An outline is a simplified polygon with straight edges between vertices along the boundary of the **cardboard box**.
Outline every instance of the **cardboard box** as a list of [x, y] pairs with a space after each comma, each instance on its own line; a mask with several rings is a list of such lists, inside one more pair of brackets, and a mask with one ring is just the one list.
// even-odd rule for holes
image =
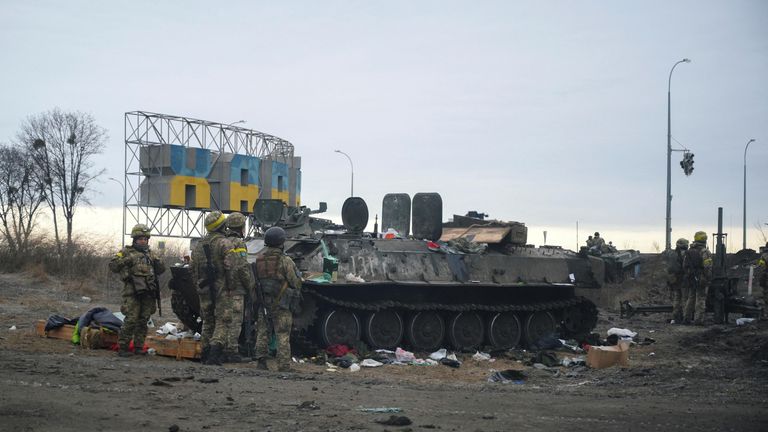
[[601, 369], [617, 365], [624, 367], [629, 367], [629, 360], [628, 356], [629, 352], [629, 342], [621, 341], [615, 346], [593, 346], [589, 349], [586, 362], [589, 367], [596, 369]]

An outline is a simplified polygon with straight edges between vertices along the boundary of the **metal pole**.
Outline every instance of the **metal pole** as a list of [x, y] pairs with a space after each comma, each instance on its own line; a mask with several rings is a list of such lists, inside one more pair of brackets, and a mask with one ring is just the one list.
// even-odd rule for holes
[[122, 247], [125, 248], [125, 242], [126, 220], [126, 209], [125, 205], [126, 201], [126, 191], [125, 186], [123, 183], [112, 177], [109, 177], [108, 179], [117, 183], [122, 187], [123, 193], [123, 199], [122, 230], [121, 235], [122, 243]]
[[667, 172], [666, 195], [666, 223], [665, 250], [671, 250], [671, 202], [672, 198], [671, 191], [671, 154], [672, 150], [671, 145], [671, 82], [672, 74], [676, 66], [681, 63], [689, 63], [690, 59], [684, 58], [674, 64], [669, 73], [668, 88], [668, 122], [667, 145]]
[[750, 139], [747, 143], [745, 147], [744, 154], [744, 163], [743, 168], [744, 166], [743, 174], [744, 172], [743, 181], [743, 245], [742, 250], [747, 249], [746, 242], [746, 238], [747, 234], [746, 227], [746, 157], [747, 151], [749, 144], [755, 141], [755, 139]]
[[345, 156], [346, 156], [349, 161], [351, 169], [351, 186], [350, 197], [354, 197], [354, 191], [353, 193], [354, 187], [354, 169], [352, 160], [350, 156], [344, 152], [343, 152], [339, 150], [335, 150], [335, 152], [339, 153]]

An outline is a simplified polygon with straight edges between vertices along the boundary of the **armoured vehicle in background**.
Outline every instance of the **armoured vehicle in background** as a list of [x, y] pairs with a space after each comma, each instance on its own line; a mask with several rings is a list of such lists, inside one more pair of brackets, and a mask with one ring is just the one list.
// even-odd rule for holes
[[[314, 213], [305, 209], [289, 212], [280, 200], [258, 200], [254, 208], [255, 223], [261, 227], [284, 226], [290, 234], [284, 249], [304, 275], [302, 308], [294, 320], [293, 341], [305, 349], [364, 341], [371, 349], [393, 349], [401, 345], [420, 352], [447, 346], [464, 351], [485, 347], [495, 350], [532, 345], [546, 336], [575, 337], [588, 334], [597, 322], [597, 309], [592, 302], [575, 294], [575, 288], [599, 288], [605, 280], [605, 263], [602, 259], [552, 246], [536, 247], [527, 244], [527, 228], [520, 222], [486, 221], [478, 218], [455, 216], [453, 222], [444, 227], [442, 221], [442, 199], [437, 193], [418, 193], [411, 199], [407, 194], [389, 194], [383, 199], [381, 232], [364, 233], [370, 218], [365, 200], [357, 197], [347, 198], [342, 209], [343, 226], [332, 226], [330, 222], [312, 217]], [[247, 241], [250, 261], [264, 248], [263, 239]], [[172, 285], [185, 292], [183, 271], [176, 268]]]

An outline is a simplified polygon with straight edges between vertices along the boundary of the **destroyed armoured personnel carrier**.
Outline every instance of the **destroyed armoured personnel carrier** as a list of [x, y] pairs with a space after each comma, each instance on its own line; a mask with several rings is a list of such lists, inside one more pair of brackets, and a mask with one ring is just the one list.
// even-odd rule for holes
[[[456, 216], [451, 227], [442, 228], [442, 198], [436, 193], [415, 194], [412, 202], [407, 194], [389, 194], [384, 198], [382, 212], [382, 234], [363, 232], [369, 221], [368, 205], [360, 198], [348, 198], [342, 208], [343, 230], [325, 231], [288, 239], [284, 251], [293, 258], [304, 277], [302, 309], [294, 321], [296, 335], [317, 345], [352, 344], [362, 339], [372, 348], [393, 348], [404, 345], [418, 351], [428, 351], [447, 345], [458, 350], [469, 350], [484, 346], [502, 349], [533, 343], [547, 335], [573, 336], [590, 332], [596, 324], [597, 312], [593, 302], [575, 295], [575, 287], [598, 287], [605, 276], [601, 259], [581, 255], [555, 247], [535, 247], [526, 245], [527, 232], [524, 224], [493, 222]], [[263, 201], [256, 205], [255, 216], [267, 225], [282, 223], [259, 216], [271, 213], [275, 215], [280, 204]], [[259, 239], [249, 242], [249, 253], [258, 253], [264, 244]]]
[[[346, 199], [342, 211], [343, 226], [330, 226], [328, 221], [312, 218], [309, 211], [296, 212], [311, 229], [301, 228], [279, 200], [258, 200], [254, 210], [254, 217], [262, 227], [277, 225], [290, 228], [284, 251], [293, 258], [304, 277], [301, 310], [295, 318], [293, 339], [303, 349], [364, 341], [370, 347], [392, 349], [403, 345], [417, 351], [428, 351], [447, 346], [457, 350], [472, 350], [482, 346], [497, 350], [530, 345], [547, 336], [573, 337], [589, 333], [597, 322], [597, 309], [592, 302], [575, 294], [576, 288], [598, 288], [605, 279], [605, 263], [599, 258], [576, 253], [557, 247], [534, 247], [527, 244], [527, 227], [519, 222], [484, 221], [476, 218], [455, 216], [453, 223], [442, 226], [442, 198], [436, 193], [418, 193], [411, 199], [407, 194], [389, 194], [383, 199], [381, 232], [365, 233], [369, 218], [367, 205], [360, 197]], [[184, 269], [176, 266], [172, 284], [176, 297], [190, 291]], [[179, 303], [181, 311], [174, 310], [183, 321], [192, 321], [197, 315], [189, 307], [191, 301]], [[264, 246], [261, 238], [247, 241], [251, 262]]]

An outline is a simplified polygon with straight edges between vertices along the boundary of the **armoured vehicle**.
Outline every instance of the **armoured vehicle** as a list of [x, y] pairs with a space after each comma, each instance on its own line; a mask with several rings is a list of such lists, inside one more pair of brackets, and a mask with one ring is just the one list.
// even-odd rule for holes
[[[485, 221], [477, 218], [455, 216], [453, 223], [442, 226], [442, 198], [437, 193], [418, 193], [411, 199], [407, 194], [388, 194], [382, 203], [382, 232], [365, 233], [369, 218], [367, 204], [359, 197], [346, 199], [342, 209], [343, 226], [332, 227], [314, 220], [306, 210], [293, 211], [301, 220], [286, 224], [287, 210], [279, 200], [258, 200], [254, 209], [255, 222], [264, 228], [276, 225], [306, 226], [295, 230], [285, 245], [285, 252], [293, 258], [304, 277], [302, 307], [294, 321], [294, 341], [307, 347], [353, 344], [362, 340], [370, 347], [389, 349], [404, 345], [415, 351], [429, 351], [445, 346], [464, 351], [484, 346], [494, 350], [534, 344], [545, 336], [573, 337], [589, 333], [597, 322], [597, 309], [591, 301], [575, 295], [576, 287], [599, 287], [606, 278], [603, 259], [554, 247], [534, 247], [527, 244], [527, 228], [520, 222]], [[188, 292], [182, 269], [178, 266], [174, 271], [173, 291]], [[252, 261], [263, 247], [261, 238], [247, 242]]]

